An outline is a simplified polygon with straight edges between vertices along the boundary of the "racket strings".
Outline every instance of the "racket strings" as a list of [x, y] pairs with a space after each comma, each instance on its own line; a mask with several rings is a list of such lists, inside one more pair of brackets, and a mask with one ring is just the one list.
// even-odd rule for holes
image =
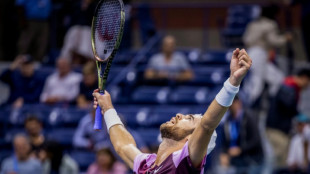
[[100, 58], [100, 59], [104, 60], [108, 58], [111, 54], [115, 47], [117, 41], [121, 26], [121, 6], [118, 0], [105, 0], [102, 4], [98, 10], [97, 19], [95, 23], [95, 46], [97, 54]]

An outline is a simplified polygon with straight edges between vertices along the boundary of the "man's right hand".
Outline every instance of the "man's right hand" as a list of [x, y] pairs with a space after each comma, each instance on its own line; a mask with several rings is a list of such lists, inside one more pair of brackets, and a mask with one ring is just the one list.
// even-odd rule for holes
[[93, 106], [95, 110], [96, 109], [98, 105], [99, 103], [99, 105], [102, 110], [102, 112], [103, 116], [105, 112], [110, 109], [114, 108], [112, 103], [110, 94], [106, 91], [105, 91], [103, 95], [100, 94], [98, 89], [94, 90], [93, 94], [94, 98], [94, 102]]

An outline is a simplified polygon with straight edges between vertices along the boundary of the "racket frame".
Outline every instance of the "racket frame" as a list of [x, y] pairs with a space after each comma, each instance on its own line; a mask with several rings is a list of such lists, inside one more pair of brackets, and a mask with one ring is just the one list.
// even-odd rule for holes
[[[95, 32], [96, 28], [95, 25], [98, 15], [98, 11], [100, 7], [105, 0], [101, 0], [98, 4], [95, 11], [92, 21], [91, 32], [91, 39], [92, 49], [96, 62], [98, 74], [98, 84], [99, 92], [100, 94], [104, 94], [104, 92], [106, 85], [108, 77], [109, 72], [112, 64], [112, 62], [117, 52], [120, 45], [122, 39], [125, 21], [125, 16], [124, 5], [122, 1], [123, 0], [118, 0], [121, 6], [121, 10], [120, 15], [121, 13], [120, 26], [120, 30], [118, 34], [117, 39], [115, 43], [114, 48], [112, 52], [108, 58], [104, 59], [102, 59], [98, 56], [97, 51], [95, 45]], [[106, 62], [106, 66], [104, 70], [103, 72], [104, 65]], [[97, 113], [96, 116], [97, 118]]]

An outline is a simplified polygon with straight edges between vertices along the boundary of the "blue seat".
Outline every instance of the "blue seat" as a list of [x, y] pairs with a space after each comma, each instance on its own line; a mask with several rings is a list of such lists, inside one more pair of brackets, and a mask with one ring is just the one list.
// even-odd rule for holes
[[66, 148], [70, 148], [72, 146], [72, 142], [75, 131], [75, 129], [71, 128], [57, 128], [59, 129], [54, 129], [49, 132], [47, 137], [49, 140], [53, 140], [58, 142], [64, 146]]
[[2, 164], [3, 160], [4, 160], [9, 157], [13, 155], [13, 151], [6, 149], [4, 149], [0, 151], [0, 164]]
[[185, 86], [181, 86], [173, 90], [173, 92], [170, 96], [170, 102], [178, 104], [206, 104], [211, 102], [212, 98], [209, 97], [209, 89], [205, 87], [197, 87]]
[[117, 106], [115, 107], [117, 111], [121, 118], [125, 119], [126, 124], [130, 127], [135, 128], [135, 127], [143, 125], [144, 121], [149, 118], [149, 114], [151, 110], [149, 107], [138, 105], [127, 105], [125, 106]]
[[88, 167], [89, 166], [94, 162], [95, 162], [96, 157], [94, 153], [94, 152], [79, 150], [75, 150], [71, 152], [70, 155], [78, 164], [79, 166], [80, 172], [86, 172]]
[[25, 134], [25, 130], [22, 128], [16, 128], [8, 130], [7, 130], [4, 137], [4, 142], [2, 143], [10, 143], [8, 144], [12, 143], [15, 136], [15, 135], [20, 134]]
[[189, 113], [189, 108], [185, 106], [179, 105], [160, 105], [158, 106], [154, 106], [152, 109], [152, 111], [148, 117], [143, 124], [144, 126], [151, 127], [157, 127], [164, 123], [168, 121], [178, 113], [187, 114]]
[[147, 128], [143, 129], [137, 129], [137, 131], [140, 135], [141, 137], [149, 147], [156, 146], [158, 146], [159, 145], [161, 141], [161, 137], [160, 132], [158, 128], [146, 129]]
[[143, 86], [139, 87], [133, 92], [132, 97], [132, 101], [137, 103], [150, 104], [154, 104], [154, 103], [158, 104], [162, 104], [167, 102], [168, 96], [170, 92], [170, 90], [168, 87], [164, 87], [146, 86]]
[[222, 84], [229, 76], [230, 71], [229, 66], [222, 66], [214, 67], [208, 66], [210, 67], [201, 66], [197, 66], [193, 68], [194, 74], [194, 78], [190, 81], [184, 84], [192, 85], [205, 86], [207, 85], [209, 87], [216, 85]]
[[229, 64], [231, 58], [231, 54], [230, 51], [226, 50], [209, 50], [203, 53], [202, 54], [199, 60], [199, 63], [210, 64]]

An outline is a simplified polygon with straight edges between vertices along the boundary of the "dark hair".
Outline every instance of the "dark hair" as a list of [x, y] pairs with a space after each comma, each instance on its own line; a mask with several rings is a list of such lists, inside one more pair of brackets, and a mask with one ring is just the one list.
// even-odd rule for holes
[[51, 171], [59, 173], [59, 169], [62, 162], [63, 154], [63, 149], [62, 145], [55, 141], [51, 140], [51, 141], [46, 142], [43, 148], [43, 150], [45, 150], [46, 151], [51, 162]]
[[111, 162], [108, 167], [110, 168], [108, 168], [109, 170], [112, 169], [113, 165], [116, 161], [116, 159], [112, 152], [109, 148], [101, 148], [103, 149], [99, 149], [96, 153], [97, 156], [103, 153], [109, 155], [111, 159]]
[[271, 19], [273, 19], [274, 20], [279, 10], [279, 7], [278, 6], [274, 4], [271, 4], [262, 8], [261, 16]]
[[310, 78], [310, 69], [308, 68], [302, 68], [304, 69], [300, 69], [297, 73], [297, 76], [301, 77], [302, 76], [308, 76], [306, 77]]
[[24, 122], [24, 124], [25, 124], [31, 121], [35, 121], [40, 124], [43, 122], [35, 115], [31, 115], [27, 116], [27, 117]]

